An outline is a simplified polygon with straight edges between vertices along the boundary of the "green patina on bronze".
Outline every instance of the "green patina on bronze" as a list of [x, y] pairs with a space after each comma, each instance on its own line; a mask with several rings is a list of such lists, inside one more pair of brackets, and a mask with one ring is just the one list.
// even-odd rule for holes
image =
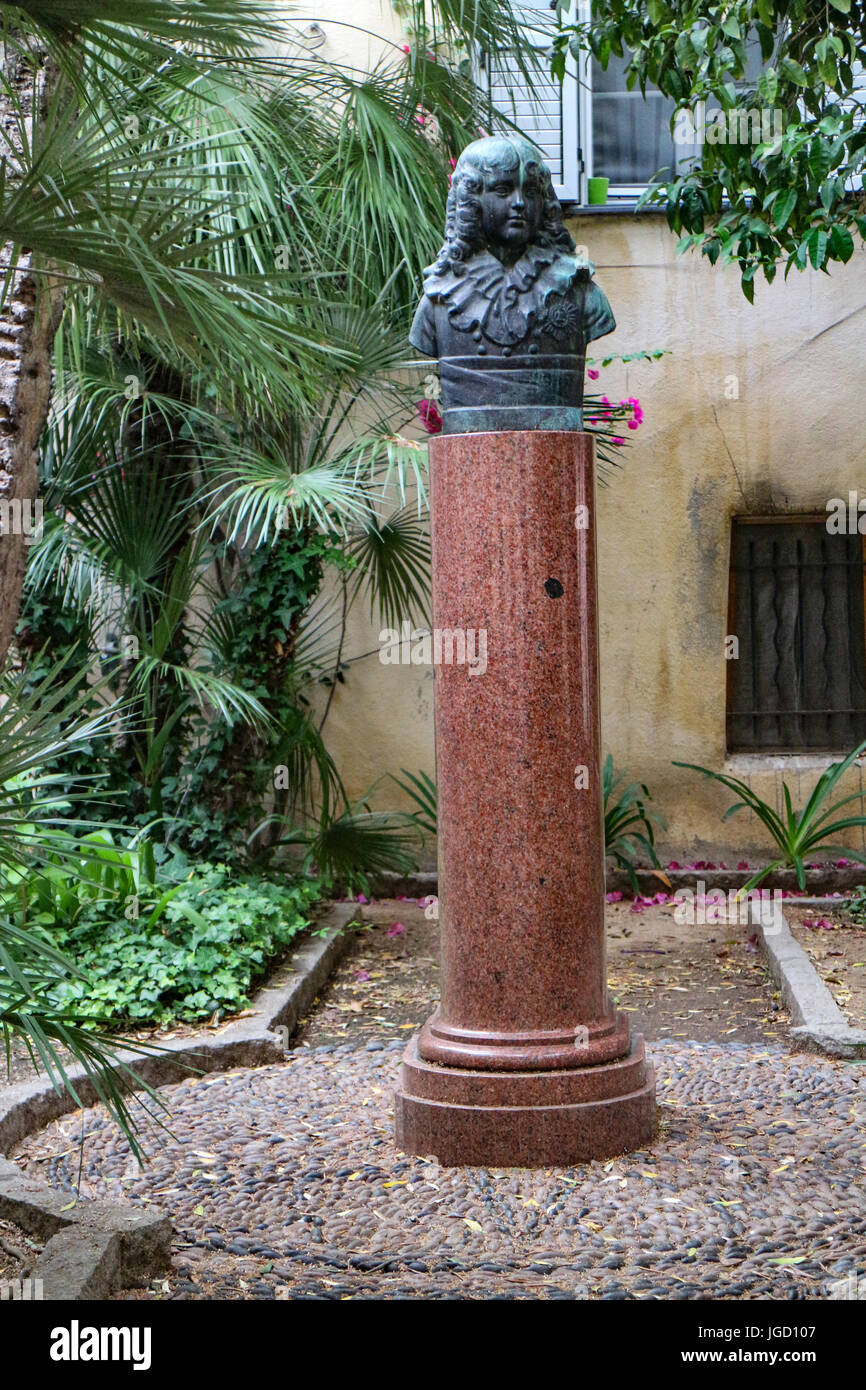
[[550, 172], [535, 147], [522, 137], [496, 136], [474, 142], [463, 151], [455, 169], [447, 202], [445, 240], [436, 262], [425, 272], [425, 289], [410, 331], [410, 343], [420, 351], [440, 360], [444, 433], [524, 429], [581, 429], [586, 343], [613, 331], [616, 324], [607, 298], [593, 279], [593, 263], [578, 257], [552, 186]]

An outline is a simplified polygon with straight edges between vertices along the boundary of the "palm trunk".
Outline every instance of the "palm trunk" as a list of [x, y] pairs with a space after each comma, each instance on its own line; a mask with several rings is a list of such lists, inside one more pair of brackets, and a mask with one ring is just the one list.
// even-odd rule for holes
[[[58, 282], [34, 275], [33, 252], [19, 246], [10, 283], [0, 311], [0, 669], [5, 661], [19, 615], [27, 549], [38, 523], [36, 504], [38, 492], [38, 446], [49, 412], [51, 397], [51, 350], [63, 304], [63, 291]], [[47, 60], [34, 87], [31, 73], [12, 52], [4, 65], [7, 82], [16, 86], [21, 102], [30, 104], [29, 118], [32, 125], [32, 106], [43, 112], [60, 79], [56, 66]], [[0, 91], [0, 118], [8, 132], [15, 127], [15, 119], [8, 96]], [[0, 285], [7, 272], [15, 248], [10, 243], [0, 248]]]

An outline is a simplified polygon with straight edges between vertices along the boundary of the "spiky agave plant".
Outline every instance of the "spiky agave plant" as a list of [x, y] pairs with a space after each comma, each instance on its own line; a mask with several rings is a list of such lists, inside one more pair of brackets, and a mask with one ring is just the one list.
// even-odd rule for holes
[[664, 819], [657, 813], [648, 809], [647, 804], [652, 798], [645, 784], [630, 781], [625, 771], [614, 769], [613, 756], [609, 754], [604, 763], [602, 780], [603, 790], [605, 853], [627, 874], [634, 893], [639, 889], [635, 868], [639, 853], [643, 852], [656, 869], [661, 868], [655, 848], [655, 827], [665, 828]]
[[848, 857], [866, 865], [866, 854], [838, 843], [836, 837], [842, 832], [866, 828], [866, 814], [841, 814], [842, 808], [856, 802], [863, 806], [864, 793], [859, 789], [838, 799], [833, 799], [840, 781], [866, 751], [865, 739], [842, 760], [832, 764], [823, 771], [801, 810], [795, 812], [789, 785], [782, 780], [784, 811], [781, 815], [744, 781], [699, 765], [675, 761], [673, 765], [695, 771], [732, 791], [739, 798], [724, 812], [723, 821], [742, 810], [749, 811], [758, 817], [771, 837], [779, 854], [775, 859], [752, 875], [739, 892], [747, 893], [779, 868], [793, 868], [800, 891], [806, 888], [806, 865], [810, 856], [822, 851]]

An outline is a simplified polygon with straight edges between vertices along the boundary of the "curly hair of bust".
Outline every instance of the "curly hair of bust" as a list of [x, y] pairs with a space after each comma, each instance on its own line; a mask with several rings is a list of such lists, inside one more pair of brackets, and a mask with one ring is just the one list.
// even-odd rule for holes
[[[463, 168], [458, 165], [453, 177], [446, 204], [445, 240], [430, 271], [435, 274], [450, 272], [458, 276], [464, 273], [466, 262], [486, 245], [483, 231], [481, 194], [484, 188], [484, 164], [468, 161]], [[575, 243], [563, 224], [561, 206], [553, 190], [550, 172], [542, 161], [526, 164], [525, 173], [537, 176], [542, 186], [543, 208], [541, 224], [535, 240], [536, 245], [549, 249], [555, 248], [566, 254], [574, 252]], [[519, 155], [515, 149], [514, 164], [519, 163]]]

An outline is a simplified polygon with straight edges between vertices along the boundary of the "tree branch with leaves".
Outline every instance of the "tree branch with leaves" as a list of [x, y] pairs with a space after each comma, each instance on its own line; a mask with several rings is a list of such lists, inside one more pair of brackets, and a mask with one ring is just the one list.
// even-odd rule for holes
[[[697, 157], [682, 172], [662, 171], [640, 202], [665, 205], [670, 228], [680, 235], [679, 251], [697, 248], [714, 264], [738, 263], [744, 295], [752, 302], [756, 274], [772, 282], [779, 267], [828, 271], [832, 263], [850, 260], [857, 237], [866, 237], [866, 206], [861, 181], [866, 163], [866, 79], [866, 6], [851, 0], [741, 0], [719, 5], [711, 0], [592, 0], [590, 20], [576, 25], [564, 19], [555, 43], [553, 70], [562, 76], [567, 52], [589, 52], [606, 69], [612, 55], [625, 59], [628, 88], [656, 88], [675, 103], [672, 131], [681, 112], [696, 117], [699, 103], [726, 114], [728, 130], [745, 131], [756, 108], [779, 113], [781, 130], [758, 142], [743, 138], [701, 142]], [[761, 51], [758, 80], [749, 80], [749, 58]]]

